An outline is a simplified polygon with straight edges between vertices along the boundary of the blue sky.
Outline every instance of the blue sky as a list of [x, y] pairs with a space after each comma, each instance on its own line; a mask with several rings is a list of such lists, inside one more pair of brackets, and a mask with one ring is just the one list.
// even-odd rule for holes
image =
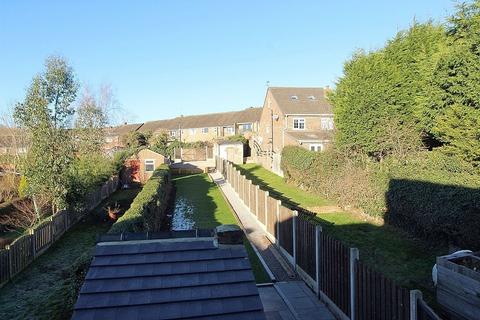
[[0, 113], [22, 98], [34, 74], [41, 71], [46, 57], [53, 54], [65, 56], [74, 68], [80, 82], [94, 88], [103, 83], [110, 83], [115, 90], [117, 99], [125, 111], [125, 117], [135, 122], [167, 118], [182, 115], [227, 111], [262, 105], [267, 81], [273, 86], [333, 86], [337, 78], [341, 76], [343, 63], [357, 49], [374, 49], [381, 46], [398, 31], [408, 27], [413, 19], [443, 21], [454, 9], [454, 2], [447, 0], [359, 1], [193, 1], [4, 1], [0, 2]]

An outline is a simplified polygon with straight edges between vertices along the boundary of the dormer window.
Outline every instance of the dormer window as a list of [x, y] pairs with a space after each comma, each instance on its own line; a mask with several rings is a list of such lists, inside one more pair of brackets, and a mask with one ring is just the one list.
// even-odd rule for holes
[[312, 95], [311, 95], [307, 97], [309, 98], [307, 99], [312, 100], [316, 100], [316, 97]]
[[298, 100], [298, 96], [297, 95], [293, 95], [289, 97], [291, 98], [289, 99], [294, 100]]
[[303, 118], [294, 118], [293, 121], [293, 128], [297, 130], [304, 130], [305, 128], [305, 119]]

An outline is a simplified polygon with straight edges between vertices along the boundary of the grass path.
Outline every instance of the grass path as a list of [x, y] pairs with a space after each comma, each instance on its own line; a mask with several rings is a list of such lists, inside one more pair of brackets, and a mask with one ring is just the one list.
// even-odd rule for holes
[[[318, 213], [317, 217], [325, 230], [351, 247], [357, 247], [360, 252], [360, 259], [373, 268], [382, 272], [388, 277], [396, 281], [403, 286], [422, 290], [431, 299], [433, 295], [433, 285], [431, 281], [431, 269], [434, 264], [437, 255], [445, 254], [445, 248], [431, 248], [421, 241], [413, 239], [400, 230], [389, 226], [374, 224], [356, 215], [345, 212]], [[273, 196], [279, 195], [304, 208], [333, 204], [322, 197], [304, 191], [291, 184], [286, 183], [283, 178], [274, 174], [260, 166], [255, 164], [247, 164], [239, 166], [243, 174], [250, 178], [264, 189], [273, 191]]]
[[[194, 174], [196, 175], [178, 176], [173, 179], [176, 187], [176, 201], [188, 202], [191, 212], [190, 218], [194, 221], [195, 227], [205, 229], [210, 229], [222, 224], [238, 224], [236, 218], [229, 205], [226, 201], [217, 185], [211, 180], [207, 174]], [[255, 277], [257, 283], [262, 283], [271, 282], [261, 263], [247, 239], [244, 242]]]
[[138, 191], [134, 190], [122, 190], [115, 193], [95, 209], [93, 213], [64, 234], [61, 239], [49, 248], [46, 253], [42, 255], [10, 282], [0, 289], [0, 319], [70, 319], [73, 306], [77, 297], [78, 290], [83, 281], [84, 273], [88, 267], [92, 251], [95, 245], [96, 233], [105, 233], [112, 225], [100, 218], [102, 209], [107, 201], [117, 201], [121, 204], [129, 206]]

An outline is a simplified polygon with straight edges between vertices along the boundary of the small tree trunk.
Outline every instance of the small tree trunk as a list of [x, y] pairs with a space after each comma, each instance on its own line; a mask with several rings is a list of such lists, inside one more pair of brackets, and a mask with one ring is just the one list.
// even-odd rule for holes
[[38, 206], [36, 199], [36, 196], [34, 195], [32, 195], [32, 200], [33, 204], [36, 217], [37, 220], [41, 219], [40, 218], [40, 214]]

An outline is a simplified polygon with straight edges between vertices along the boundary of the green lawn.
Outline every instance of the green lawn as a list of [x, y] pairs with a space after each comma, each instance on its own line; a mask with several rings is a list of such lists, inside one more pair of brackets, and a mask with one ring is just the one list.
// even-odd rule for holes
[[252, 180], [253, 183], [260, 186], [262, 190], [269, 191], [270, 195], [285, 202], [290, 202], [305, 207], [316, 207], [330, 205], [333, 203], [325, 199], [317, 196], [309, 192], [291, 186], [285, 183], [284, 182], [283, 178], [265, 169], [259, 164], [249, 164], [245, 164], [241, 166], [237, 166], [248, 179]]
[[128, 207], [138, 192], [138, 188], [118, 191], [96, 208], [93, 213], [64, 234], [55, 244], [10, 282], [0, 289], [0, 319], [70, 319], [73, 306], [76, 300], [79, 289], [82, 283], [91, 258], [91, 254], [95, 244], [97, 233], [106, 233], [112, 224], [104, 219], [103, 208], [109, 203], [117, 202], [124, 208]]
[[[421, 289], [428, 297], [432, 297], [434, 288], [431, 282], [431, 269], [435, 262], [436, 255], [446, 254], [446, 248], [432, 248], [418, 240], [412, 239], [403, 232], [393, 227], [375, 224], [369, 222], [359, 216], [345, 212], [323, 213], [317, 215], [318, 221], [324, 226], [324, 230], [351, 247], [357, 247], [360, 252], [360, 259], [376, 270], [383, 272], [386, 276], [409, 288]], [[277, 190], [280, 195], [303, 207], [319, 206], [331, 203], [320, 197], [301, 190], [295, 186], [287, 183], [283, 179], [260, 166], [255, 164], [245, 164], [240, 167], [243, 173], [266, 190]]]
[[[176, 188], [176, 203], [181, 202], [183, 206], [189, 207], [190, 217], [195, 223], [194, 227], [205, 229], [213, 228], [222, 224], [238, 224], [238, 223], [228, 203], [227, 203], [220, 190], [207, 174], [197, 174], [193, 175], [179, 176], [173, 178]], [[255, 277], [257, 283], [262, 283], [271, 282], [261, 263], [247, 239], [244, 242]]]

